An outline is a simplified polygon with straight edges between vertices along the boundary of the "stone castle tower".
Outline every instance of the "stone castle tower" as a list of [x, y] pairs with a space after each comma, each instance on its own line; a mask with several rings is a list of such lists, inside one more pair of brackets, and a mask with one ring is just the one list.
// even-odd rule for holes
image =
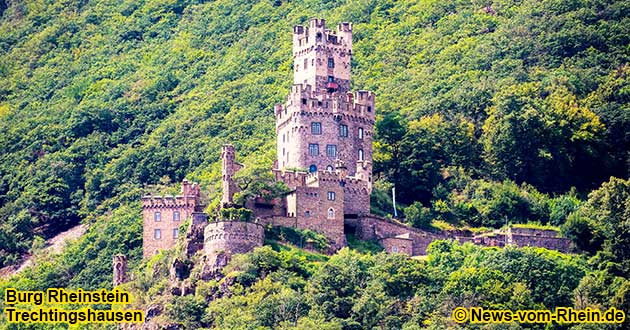
[[305, 170], [311, 173], [322, 171], [334, 172], [338, 161], [346, 165], [348, 176], [361, 175], [368, 183], [371, 191], [372, 149], [372, 140], [374, 121], [374, 93], [366, 91], [350, 92], [350, 79], [352, 48], [352, 26], [349, 22], [339, 24], [336, 31], [328, 30], [323, 19], [311, 19], [308, 26], [294, 26], [293, 34], [294, 84], [285, 104], [275, 106], [277, 142], [277, 169], [292, 169]]
[[222, 193], [221, 206], [224, 207], [233, 204], [233, 196], [237, 189], [236, 183], [233, 179], [233, 175], [243, 167], [241, 164], [235, 161], [235, 150], [233, 145], [226, 144], [222, 146], [221, 161], [222, 159]]

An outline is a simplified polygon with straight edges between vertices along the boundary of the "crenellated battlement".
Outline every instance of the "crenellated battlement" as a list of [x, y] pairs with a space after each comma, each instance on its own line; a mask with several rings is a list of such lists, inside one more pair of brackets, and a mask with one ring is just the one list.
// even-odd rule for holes
[[296, 89], [287, 97], [287, 101], [285, 105], [279, 104], [275, 106], [276, 124], [277, 128], [305, 123], [305, 120], [313, 120], [317, 117], [323, 118], [333, 116], [335, 120], [339, 121], [343, 120], [361, 123], [368, 125], [373, 125], [375, 120], [374, 103], [375, 96], [373, 92], [365, 91], [358, 91], [354, 93], [313, 94], [309, 85], [305, 89], [300, 83]]
[[170, 195], [158, 196], [147, 195], [142, 197], [142, 205], [144, 209], [172, 208], [195, 207], [198, 203], [197, 197], [192, 196], [180, 196], [182, 195], [174, 196]]

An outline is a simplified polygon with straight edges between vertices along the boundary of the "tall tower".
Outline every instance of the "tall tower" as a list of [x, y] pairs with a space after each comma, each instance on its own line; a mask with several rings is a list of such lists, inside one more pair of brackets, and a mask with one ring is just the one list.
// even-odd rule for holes
[[233, 196], [236, 191], [237, 193], [237, 186], [233, 179], [234, 174], [242, 168], [242, 165], [235, 161], [235, 150], [233, 145], [227, 144], [222, 146], [222, 151], [221, 155], [222, 163], [222, 193], [221, 206], [224, 207], [233, 204]]
[[357, 163], [361, 162], [364, 174], [371, 182], [372, 146], [372, 138], [374, 122], [374, 93], [366, 91], [350, 92], [350, 79], [352, 48], [352, 26], [349, 22], [339, 24], [336, 31], [328, 30], [323, 19], [310, 19], [308, 26], [294, 26], [293, 33], [294, 83], [285, 104], [275, 106], [277, 142], [278, 169], [303, 169], [310, 172], [325, 171], [334, 172], [336, 161], [341, 160], [348, 167], [348, 175], [355, 176], [357, 169]]

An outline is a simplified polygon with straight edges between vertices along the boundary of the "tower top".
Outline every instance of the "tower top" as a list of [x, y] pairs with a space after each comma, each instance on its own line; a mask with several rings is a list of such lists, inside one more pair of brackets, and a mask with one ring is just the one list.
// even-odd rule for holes
[[312, 18], [306, 26], [300, 25], [293, 26], [293, 35], [294, 79], [294, 84], [310, 85], [315, 93], [347, 92], [350, 90], [350, 63], [352, 52], [352, 24], [347, 22], [339, 23], [336, 30], [327, 29], [325, 19]]

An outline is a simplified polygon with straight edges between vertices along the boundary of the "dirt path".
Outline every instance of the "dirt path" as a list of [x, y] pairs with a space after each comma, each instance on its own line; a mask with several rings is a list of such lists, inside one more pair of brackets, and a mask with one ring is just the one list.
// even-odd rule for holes
[[[48, 253], [56, 254], [60, 252], [68, 241], [76, 239], [83, 235], [87, 231], [87, 226], [83, 224], [74, 227], [66, 231], [62, 232], [46, 241], [46, 247], [43, 249]], [[0, 269], [0, 278], [5, 279], [20, 272], [29, 267], [33, 264], [32, 255], [26, 254], [18, 264], [5, 267]]]

